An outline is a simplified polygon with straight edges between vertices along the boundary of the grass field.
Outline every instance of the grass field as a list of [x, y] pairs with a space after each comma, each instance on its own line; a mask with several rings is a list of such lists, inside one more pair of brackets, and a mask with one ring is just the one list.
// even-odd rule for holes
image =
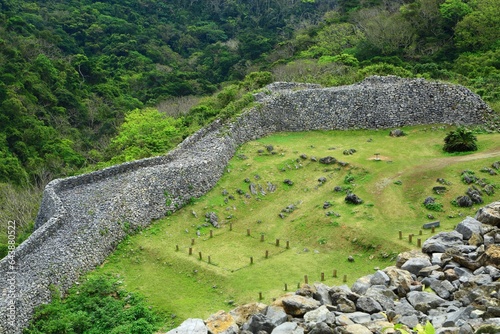
[[[469, 188], [460, 179], [461, 171], [468, 169], [491, 184], [498, 184], [500, 176], [479, 172], [500, 159], [500, 134], [478, 134], [479, 151], [470, 154], [452, 155], [442, 151], [443, 139], [450, 129], [444, 126], [403, 128], [407, 136], [395, 138], [389, 136], [389, 130], [371, 131], [325, 131], [277, 134], [243, 145], [228, 166], [226, 172], [213, 190], [170, 216], [155, 222], [148, 228], [125, 240], [100, 268], [90, 275], [118, 275], [127, 289], [143, 293], [156, 311], [165, 317], [165, 330], [189, 317], [205, 318], [221, 309], [229, 310], [237, 305], [258, 300], [260, 292], [265, 304], [284, 293], [285, 285], [291, 292], [307, 278], [310, 284], [323, 278], [326, 285], [352, 284], [357, 278], [373, 272], [374, 268], [393, 265], [395, 257], [399, 252], [416, 247], [417, 239], [423, 241], [432, 234], [430, 230], [422, 230], [423, 223], [439, 219], [441, 226], [436, 232], [451, 229], [467, 215], [473, 216], [478, 207], [458, 209], [450, 202]], [[434, 196], [444, 211], [430, 211], [422, 205], [426, 196]], [[361, 205], [344, 203], [347, 188], [364, 200]], [[348, 165], [326, 165], [310, 159], [332, 156]], [[205, 213], [216, 212], [221, 227], [217, 229], [206, 223]], [[432, 188], [439, 185], [437, 177], [448, 181], [446, 194], [434, 195]], [[292, 204], [294, 209], [280, 217], [280, 212]], [[486, 204], [495, 200], [498, 196], [484, 196]], [[344, 155], [344, 150], [355, 149], [354, 154]], [[276, 191], [269, 191], [268, 182], [276, 186]], [[250, 184], [256, 188], [258, 194], [251, 194]], [[408, 234], [414, 234], [412, 244], [408, 240]], [[343, 188], [342, 192], [333, 191], [336, 186]], [[284, 184], [285, 179], [291, 180], [293, 185]], [[329, 202], [331, 206], [325, 209], [324, 202]], [[347, 261], [351, 255], [355, 262]], [[399, 240], [399, 230], [404, 237]]]

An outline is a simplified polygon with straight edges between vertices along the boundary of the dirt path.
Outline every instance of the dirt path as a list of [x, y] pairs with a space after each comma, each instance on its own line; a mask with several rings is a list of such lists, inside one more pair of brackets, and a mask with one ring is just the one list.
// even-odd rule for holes
[[416, 167], [415, 170], [430, 169], [435, 169], [443, 167], [449, 165], [461, 162], [478, 160], [483, 159], [495, 157], [500, 157], [500, 146], [486, 152], [480, 152], [472, 154], [461, 156], [457, 156], [442, 158], [437, 158], [432, 160], [425, 164]]
[[414, 178], [419, 178], [423, 171], [435, 170], [443, 168], [447, 166], [462, 162], [478, 160], [496, 157], [499, 157], [500, 161], [500, 146], [499, 146], [491, 150], [484, 152], [480, 152], [472, 154], [461, 156], [454, 156], [441, 158], [437, 158], [433, 159], [426, 163], [417, 166], [411, 167], [411, 170], [408, 169], [400, 171], [396, 174], [392, 176], [384, 178], [378, 182], [375, 186], [375, 190], [377, 194], [381, 194], [385, 187], [401, 177], [401, 175], [408, 174]]

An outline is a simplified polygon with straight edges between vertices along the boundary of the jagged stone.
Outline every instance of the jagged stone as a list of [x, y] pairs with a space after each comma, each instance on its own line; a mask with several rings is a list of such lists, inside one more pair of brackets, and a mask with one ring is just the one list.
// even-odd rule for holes
[[357, 301], [356, 304], [356, 308], [359, 310], [370, 314], [379, 312], [383, 310], [382, 306], [374, 299], [370, 297], [365, 296], [361, 296]]
[[422, 251], [426, 253], [444, 253], [447, 249], [462, 245], [464, 244], [463, 239], [463, 235], [456, 231], [449, 232], [441, 232], [431, 237], [424, 242], [422, 247]]
[[239, 326], [243, 325], [253, 315], [259, 313], [264, 313], [268, 306], [262, 303], [250, 303], [238, 307], [234, 309], [229, 312], [232, 317]]
[[203, 320], [201, 319], [196, 319], [188, 318], [190, 319], [185, 320], [180, 326], [167, 332], [166, 334], [208, 334], [208, 329]]
[[266, 316], [269, 320], [275, 327], [278, 326], [287, 321], [288, 317], [286, 313], [282, 307], [272, 305], [267, 308], [267, 310], [265, 314]]
[[263, 314], [262, 313], [258, 313], [253, 315], [252, 315], [248, 321], [244, 324], [241, 326], [242, 330], [246, 330], [252, 332], [252, 333], [256, 333], [260, 331], [264, 331], [271, 334], [272, 330], [277, 326], [274, 326], [272, 322]]
[[319, 307], [321, 304], [320, 302], [311, 298], [301, 296], [297, 295], [293, 295], [285, 297], [281, 300], [283, 305], [285, 312], [290, 315], [295, 316], [302, 316], [309, 311], [313, 310]]
[[218, 222], [219, 219], [216, 213], [214, 212], [210, 212], [205, 215], [206, 220], [216, 228], [220, 228], [220, 226]]
[[205, 324], [210, 334], [235, 334], [239, 333], [239, 328], [234, 319], [230, 314], [224, 311], [220, 311], [210, 316], [206, 321], [205, 319]]
[[301, 327], [299, 327], [297, 323], [293, 322], [286, 322], [282, 324], [273, 329], [274, 330], [270, 333], [273, 334], [303, 334], [305, 330]]
[[353, 193], [348, 193], [345, 198], [345, 202], [348, 203], [358, 205], [363, 203], [363, 200]]
[[304, 319], [309, 325], [313, 326], [317, 323], [323, 322], [329, 325], [334, 324], [335, 320], [335, 316], [334, 313], [329, 310], [326, 305], [323, 305], [318, 308], [314, 310], [308, 312], [304, 315]]
[[314, 285], [315, 289], [315, 293], [314, 291], [313, 296], [314, 299], [319, 301], [322, 305], [331, 305], [332, 301], [330, 295], [330, 288], [326, 285], [322, 283], [315, 283]]
[[483, 207], [479, 209], [476, 215], [475, 219], [485, 224], [496, 226], [500, 226], [500, 201], [497, 201]]
[[361, 295], [365, 293], [371, 286], [371, 279], [373, 275], [368, 275], [360, 278], [356, 280], [351, 289], [353, 292]]
[[446, 300], [436, 295], [426, 292], [422, 292], [412, 291], [407, 294], [406, 298], [415, 309], [424, 313], [427, 313], [430, 309], [434, 309], [446, 303]]
[[474, 203], [471, 198], [467, 195], [462, 195], [464, 196], [460, 196], [455, 199], [456, 202], [459, 207], [472, 207]]
[[332, 334], [334, 333], [333, 329], [326, 324], [327, 323], [319, 322], [313, 327], [309, 333], [310, 334]]
[[428, 258], [412, 258], [408, 260], [401, 266], [401, 269], [405, 270], [415, 275], [418, 275], [419, 273], [423, 268], [433, 266]]
[[373, 334], [369, 329], [364, 326], [360, 324], [354, 324], [352, 325], [348, 325], [344, 328], [342, 333], [345, 334]]
[[320, 163], [325, 164], [335, 164], [337, 162], [337, 158], [336, 160], [335, 158], [331, 156], [327, 156], [327, 157], [320, 158], [319, 161]]

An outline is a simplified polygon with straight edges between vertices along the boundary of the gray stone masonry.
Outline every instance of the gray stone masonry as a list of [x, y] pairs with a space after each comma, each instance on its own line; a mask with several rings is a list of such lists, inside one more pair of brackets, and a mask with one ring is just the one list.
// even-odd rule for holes
[[146, 225], [185, 204], [190, 198], [203, 195], [215, 185], [239, 145], [275, 132], [327, 129], [387, 128], [421, 124], [485, 124], [493, 113], [481, 99], [464, 87], [419, 79], [403, 79], [396, 77], [371, 77], [360, 83], [344, 87], [321, 88], [316, 85], [277, 83], [268, 86], [266, 91], [255, 96], [259, 104], [227, 124], [217, 121], [189, 137], [168, 155], [122, 164], [84, 175], [54, 180], [46, 186], [33, 234], [11, 254], [0, 262], [0, 333], [18, 334], [29, 323], [35, 307], [51, 300], [50, 285], [57, 286], [61, 292], [66, 292], [79, 277], [103, 262], [116, 246], [130, 231]]

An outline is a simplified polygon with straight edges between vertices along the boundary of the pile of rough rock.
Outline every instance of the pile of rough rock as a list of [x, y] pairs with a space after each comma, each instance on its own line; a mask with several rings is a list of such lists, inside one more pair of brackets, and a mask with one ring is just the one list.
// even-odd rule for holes
[[479, 210], [475, 218], [467, 217], [451, 232], [440, 232], [424, 242], [422, 250], [399, 254], [396, 265], [358, 279], [351, 288], [344, 286], [329, 287], [322, 283], [304, 286], [296, 292], [281, 297], [269, 305], [254, 303], [241, 306], [229, 312], [220, 311], [206, 319], [189, 319], [168, 333], [223, 333], [227, 334], [246, 333], [275, 334], [296, 333], [325, 334], [329, 333], [348, 334], [398, 333], [398, 328], [414, 334], [413, 328], [420, 324], [432, 323], [436, 333], [445, 334], [486, 333], [500, 333], [500, 200]]

